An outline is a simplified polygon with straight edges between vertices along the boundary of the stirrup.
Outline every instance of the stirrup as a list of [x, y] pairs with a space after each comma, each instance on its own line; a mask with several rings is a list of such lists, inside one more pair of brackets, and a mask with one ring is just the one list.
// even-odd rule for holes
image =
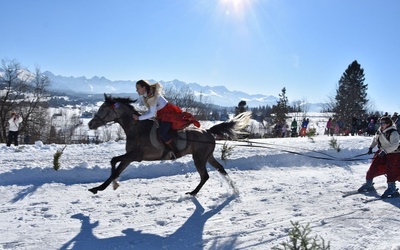
[[165, 148], [161, 156], [161, 160], [176, 160], [178, 158], [176, 154], [173, 151], [166, 148]]
[[165, 147], [161, 156], [161, 160], [169, 160], [167, 157], [167, 156], [171, 151], [166, 148]]

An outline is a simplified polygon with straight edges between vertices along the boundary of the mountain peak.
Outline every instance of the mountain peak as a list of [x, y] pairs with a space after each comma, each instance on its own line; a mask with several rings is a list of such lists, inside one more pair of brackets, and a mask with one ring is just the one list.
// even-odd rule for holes
[[[278, 98], [271, 95], [255, 94], [250, 94], [243, 92], [234, 90], [230, 90], [224, 86], [203, 86], [197, 83], [188, 83], [175, 79], [171, 81], [160, 81], [164, 88], [165, 89], [171, 88], [179, 90], [183, 88], [188, 88], [192, 90], [196, 96], [201, 96], [208, 97], [213, 104], [225, 107], [232, 107], [237, 106], [240, 101], [245, 100], [249, 107], [270, 106], [276, 105]], [[112, 81], [104, 77], [95, 76], [89, 79], [83, 76], [81, 77], [74, 77], [56, 76], [47, 70], [44, 74], [49, 77], [52, 83], [52, 89], [54, 90], [69, 91], [77, 93], [98, 94], [102, 94], [105, 92], [113, 94], [125, 94], [129, 96], [135, 94], [134, 89], [135, 81], [126, 80], [122, 81]], [[157, 82], [153, 80], [148, 80], [151, 82]]]

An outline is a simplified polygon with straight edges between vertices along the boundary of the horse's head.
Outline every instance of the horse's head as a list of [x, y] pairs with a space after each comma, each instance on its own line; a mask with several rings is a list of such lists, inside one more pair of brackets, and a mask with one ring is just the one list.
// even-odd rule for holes
[[104, 94], [105, 98], [105, 102], [101, 105], [99, 109], [92, 119], [88, 124], [90, 129], [96, 129], [101, 126], [105, 125], [110, 122], [116, 122], [123, 118], [129, 117], [133, 119], [133, 114], [138, 114], [130, 104], [135, 102], [137, 100], [132, 100], [129, 98], [114, 98], [110, 95]]

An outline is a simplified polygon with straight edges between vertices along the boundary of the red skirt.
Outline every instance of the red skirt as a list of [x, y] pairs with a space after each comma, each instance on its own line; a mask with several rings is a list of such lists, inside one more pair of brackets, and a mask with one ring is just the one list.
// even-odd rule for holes
[[391, 182], [400, 181], [400, 153], [396, 153], [386, 154], [386, 155], [382, 157], [378, 157], [379, 149], [375, 154], [370, 167], [368, 171], [367, 172], [366, 179], [372, 179], [377, 176], [379, 176], [385, 174], [387, 175], [387, 182]]
[[170, 103], [166, 103], [168, 104], [163, 108], [162, 109], [157, 111], [157, 119], [161, 120], [162, 121], [171, 122], [172, 124], [171, 129], [176, 130], [180, 130], [185, 128], [191, 124], [193, 124], [197, 127], [200, 127], [200, 123], [197, 121], [193, 115], [187, 112], [183, 112], [179, 107]]

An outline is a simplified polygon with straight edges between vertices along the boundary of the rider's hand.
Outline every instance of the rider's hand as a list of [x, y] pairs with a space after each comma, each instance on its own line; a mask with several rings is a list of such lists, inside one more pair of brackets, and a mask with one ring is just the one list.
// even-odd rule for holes
[[373, 154], [372, 149], [371, 147], [370, 147], [367, 153], [368, 154]]
[[381, 150], [383, 151], [379, 152], [378, 156], [379, 154], [379, 157], [382, 157], [386, 155], [385, 151]]

